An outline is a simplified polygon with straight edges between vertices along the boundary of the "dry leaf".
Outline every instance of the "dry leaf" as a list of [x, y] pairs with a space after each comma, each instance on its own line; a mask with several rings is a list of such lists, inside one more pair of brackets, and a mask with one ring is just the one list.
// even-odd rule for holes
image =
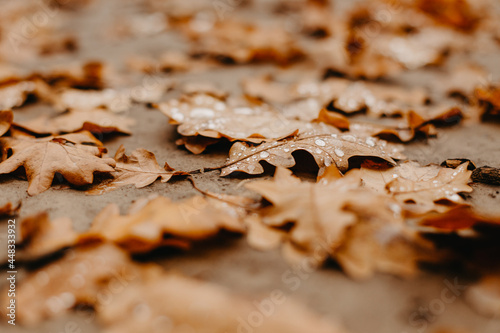
[[26, 137], [12, 137], [0, 139], [0, 144], [5, 155], [11, 156], [0, 163], [0, 174], [11, 173], [20, 167], [24, 167], [29, 183], [28, 194], [35, 195], [43, 192], [50, 187], [56, 173], [61, 174], [69, 183], [80, 186], [93, 183], [93, 172], [114, 172], [115, 160], [102, 157], [106, 151], [101, 142], [94, 137], [88, 132], [84, 131], [78, 133], [37, 139]]
[[4, 135], [10, 128], [11, 125], [13, 121], [13, 115], [12, 111], [0, 111], [0, 136]]
[[398, 147], [390, 145], [385, 141], [371, 137], [359, 138], [348, 133], [340, 134], [313, 134], [318, 132], [314, 130], [311, 134], [305, 133], [296, 137], [280, 141], [265, 143], [255, 146], [240, 142], [233, 144], [229, 153], [229, 160], [220, 174], [224, 176], [237, 171], [253, 174], [259, 174], [265, 172], [259, 161], [266, 161], [272, 165], [289, 168], [293, 167], [296, 163], [292, 153], [299, 150], [304, 150], [313, 156], [321, 172], [324, 168], [334, 164], [342, 171], [346, 171], [349, 167], [349, 158], [357, 156], [367, 158], [377, 158], [385, 161], [390, 164], [395, 164], [393, 158], [402, 158]]
[[125, 153], [125, 149], [122, 144], [117, 151], [114, 158], [116, 162], [115, 171], [111, 173], [113, 179], [104, 182], [85, 192], [88, 194], [101, 194], [118, 188], [122, 186], [133, 185], [137, 188], [141, 188], [150, 185], [159, 178], [164, 183], [169, 181], [172, 176], [176, 175], [185, 174], [182, 172], [175, 172], [166, 162], [164, 168], [160, 167], [153, 153], [141, 148], [135, 150], [129, 157]]
[[20, 222], [20, 238], [18, 243], [21, 247], [16, 254], [19, 260], [33, 261], [45, 256], [51, 254], [64, 248], [74, 246], [77, 240], [77, 235], [72, 226], [72, 221], [68, 218], [59, 218], [51, 221], [47, 213], [43, 212], [35, 215], [24, 218]]
[[419, 236], [416, 231], [408, 228], [402, 217], [401, 210], [396, 203], [379, 196], [366, 196], [361, 200], [350, 200], [344, 209], [357, 214], [358, 222], [349, 228], [342, 244], [335, 253], [334, 257], [346, 273], [350, 276], [357, 279], [365, 279], [373, 276], [375, 272], [387, 273], [403, 277], [410, 277], [416, 275], [419, 271], [419, 262], [438, 262], [443, 256], [436, 252], [433, 245]]
[[432, 229], [426, 229], [426, 231], [453, 232], [458, 232], [476, 229], [476, 227], [493, 226], [500, 227], [500, 217], [483, 216], [474, 210], [469, 206], [462, 205], [452, 209], [444, 213], [427, 214], [419, 223], [419, 225]]
[[194, 154], [200, 154], [205, 151], [208, 146], [218, 143], [219, 141], [218, 139], [210, 138], [199, 136], [182, 136], [181, 138], [177, 139], [175, 143], [179, 146], [183, 146], [189, 151]]
[[2, 206], [0, 206], [0, 217], [7, 216], [11, 216], [16, 215], [19, 211], [21, 207], [21, 202], [20, 202], [16, 205], [12, 204], [11, 202], [7, 202]]
[[[414, 275], [417, 271], [417, 263], [422, 260], [428, 261], [435, 257], [429, 255], [433, 248], [417, 236], [416, 232], [409, 229], [404, 222], [401, 208], [395, 200], [386, 195], [375, 193], [361, 186], [359, 178], [350, 176], [342, 177], [337, 169], [331, 165], [317, 183], [303, 182], [292, 176], [290, 171], [278, 168], [273, 181], [255, 181], [245, 186], [261, 195], [273, 205], [262, 209], [261, 214], [263, 223], [269, 227], [285, 227], [289, 222], [293, 224], [289, 232], [286, 248], [290, 256], [290, 250], [298, 260], [306, 259], [320, 265], [329, 256], [337, 260], [348, 275], [356, 279], [366, 278], [378, 271], [403, 276]], [[269, 235], [263, 234], [256, 240], [263, 241], [266, 246], [270, 243], [268, 239]]]
[[473, 10], [468, 1], [458, 0], [417, 0], [415, 3], [416, 8], [433, 18], [437, 23], [457, 29], [466, 32], [471, 32], [477, 27], [482, 17], [480, 16]]
[[27, 98], [29, 94], [35, 93], [36, 85], [33, 81], [21, 81], [13, 84], [5, 85], [0, 87], [0, 110], [6, 110], [21, 106], [23, 105]]
[[[78, 304], [95, 305], [102, 301], [100, 292], [105, 292], [114, 286], [124, 284], [123, 288], [132, 281], [138, 277], [139, 269], [130, 259], [125, 252], [112, 245], [103, 245], [93, 248], [77, 248], [66, 253], [64, 257], [32, 273], [19, 284], [16, 289], [16, 301], [24, 305], [18, 308], [16, 319], [25, 325], [33, 326], [44, 320], [63, 315]], [[8, 302], [7, 293], [2, 293], [2, 305]], [[2, 306], [2, 311], [6, 308]]]
[[209, 333], [232, 332], [274, 333], [278, 332], [299, 333], [311, 331], [321, 333], [332, 333], [345, 332], [332, 322], [323, 318], [292, 300], [281, 291], [274, 291], [269, 298], [261, 302], [269, 302], [268, 306], [273, 308], [271, 315], [265, 317], [261, 324], [255, 326], [252, 314], [255, 310], [254, 304], [248, 300], [233, 295], [227, 290], [219, 286], [174, 274], [163, 274], [153, 270], [153, 274], [149, 274], [142, 284], [136, 283], [131, 285], [122, 292], [114, 296], [109, 304], [99, 304], [96, 310], [98, 317], [102, 322], [106, 333], [130, 333], [139, 331], [156, 332], [202, 332]]
[[186, 32], [196, 46], [192, 53], [206, 55], [226, 63], [274, 62], [280, 64], [286, 64], [297, 60], [303, 57], [303, 53], [296, 44], [293, 36], [279, 26], [266, 27], [249, 24], [240, 21], [232, 20], [226, 20], [222, 21], [217, 21], [211, 28], [197, 31], [192, 28]]
[[467, 168], [469, 163], [464, 163], [455, 169], [445, 168], [435, 165], [431, 165], [423, 167], [415, 162], [405, 162], [393, 168], [383, 170], [363, 169], [350, 171], [359, 176], [362, 180], [365, 186], [379, 193], [385, 193], [394, 197], [408, 212], [419, 214], [428, 212], [434, 210], [443, 212], [451, 208], [446, 203], [459, 204], [463, 204], [464, 200], [457, 194], [464, 192], [471, 192], [472, 188], [467, 185], [469, 181], [471, 173]]
[[245, 231], [242, 219], [246, 210], [218, 200], [196, 196], [180, 202], [173, 202], [169, 199], [164, 197], [158, 197], [144, 203], [140, 207], [133, 210], [127, 215], [121, 216], [116, 205], [110, 205], [96, 217], [90, 230], [81, 236], [81, 241], [85, 242], [95, 239], [114, 242], [132, 252], [147, 252], [157, 247], [168, 246], [186, 247], [193, 241], [210, 237], [216, 234], [222, 229], [237, 232]]
[[486, 115], [491, 115], [496, 116], [500, 115], [500, 87], [495, 86], [486, 88], [480, 87], [476, 89], [474, 94], [477, 99], [484, 107]]
[[14, 124], [30, 132], [38, 134], [51, 134], [55, 135], [63, 133], [71, 133], [85, 130], [94, 133], [105, 134], [114, 133], [131, 134], [129, 127], [135, 124], [135, 119], [122, 116], [100, 109], [93, 109], [91, 110], [72, 110], [53, 117], [46, 115], [42, 115], [38, 118], [26, 121]]

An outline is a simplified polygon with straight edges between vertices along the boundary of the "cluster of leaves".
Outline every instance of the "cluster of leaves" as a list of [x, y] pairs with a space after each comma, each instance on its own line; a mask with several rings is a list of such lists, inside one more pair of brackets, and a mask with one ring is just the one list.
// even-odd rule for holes
[[[249, 77], [242, 84], [242, 97], [212, 87], [186, 86], [179, 97], [162, 100], [164, 93], [174, 87], [171, 81], [161, 80], [153, 87], [121, 87], [110, 68], [98, 62], [41, 73], [0, 72], [0, 173], [26, 177], [30, 196], [42, 193], [58, 178], [90, 195], [101, 195], [122, 186], [146, 187], [159, 179], [164, 184], [177, 175], [193, 181], [190, 174], [220, 170], [220, 176], [264, 174], [266, 162], [276, 168], [274, 179], [248, 182], [246, 188], [261, 196], [259, 200], [200, 191], [204, 194], [176, 202], [161, 196], [137, 199], [124, 215], [113, 203], [100, 212], [86, 231], [76, 232], [69, 218], [50, 219], [46, 211], [20, 220], [18, 261], [47, 264], [28, 274], [18, 288], [20, 322], [33, 325], [82, 305], [93, 307], [101, 324], [109, 332], [161, 331], [165, 325], [212, 332], [237, 330], [239, 317], [251, 312], [252, 304], [216, 286], [167, 272], [153, 264], [139, 264], [130, 257], [165, 247], [189, 249], [194, 243], [227, 232], [243, 235], [251, 246], [262, 251], [279, 248], [291, 264], [307, 261], [318, 268], [327, 260], [334, 260], [352, 279], [366, 279], [379, 272], [405, 277], [418, 275], [422, 263], [442, 265], [459, 260], [485, 277], [467, 293], [470, 301], [481, 313], [498, 315], [498, 276], [474, 262], [481, 254], [472, 247], [468, 253], [442, 245], [441, 238], [456, 238], [458, 244], [498, 237], [500, 218], [484, 216], [468, 205], [462, 194], [472, 192], [471, 181], [498, 184], [498, 168], [477, 168], [468, 161], [449, 161], [444, 165], [424, 165], [404, 159], [403, 146], [420, 137], [436, 137], [440, 127], [498, 117], [500, 113], [500, 86], [485, 83], [486, 73], [477, 67], [446, 69], [449, 54], [466, 53], [498, 39], [491, 28], [499, 24], [488, 14], [486, 2], [475, 6], [464, 0], [375, 1], [358, 6], [351, 14], [339, 17], [327, 1], [282, 1], [272, 10], [277, 23], [291, 13], [299, 30], [231, 19], [215, 21], [200, 14], [207, 2], [143, 0], [142, 4], [154, 13], [163, 13], [160, 29], [127, 27], [126, 35], [170, 29], [186, 36], [191, 46], [189, 53], [168, 52], [158, 59], [130, 58], [130, 68], [148, 73], [157, 68], [164, 72], [200, 72], [223, 66], [268, 63], [291, 68], [297, 63], [313, 70], [313, 78], [286, 80], [277, 75]], [[227, 162], [219, 167], [196, 170], [173, 170], [167, 163], [161, 168], [152, 152], [140, 147], [128, 155], [123, 145], [109, 158], [103, 142], [110, 134], [133, 135], [135, 120], [124, 115], [135, 103], [150, 104], [167, 116], [179, 133], [176, 143], [194, 154], [208, 153], [207, 147], [227, 140], [231, 145]], [[258, 332], [340, 332], [344, 331], [298, 305], [287, 302], [259, 327]], [[433, 66], [443, 68], [444, 81], [410, 88], [390, 80], [398, 73]], [[116, 273], [129, 280], [129, 287], [104, 307], [95, 296], [107, 289]], [[304, 165], [299, 152], [309, 153], [317, 167], [317, 181], [300, 180], [289, 169]], [[17, 122], [17, 110], [33, 100], [48, 105], [52, 113]], [[26, 15], [34, 10], [25, 5], [13, 5], [0, 16], [15, 18], [14, 10]], [[8, 202], [0, 208], [0, 216], [17, 214], [20, 206]], [[26, 49], [28, 57], [43, 54], [45, 44], [33, 43]], [[40, 32], [45, 42], [63, 38], [48, 27]], [[69, 51], [56, 43], [53, 52]], [[87, 3], [75, 1], [73, 11]], [[388, 11], [389, 19], [376, 14]], [[4, 292], [0, 304], [8, 301]]]

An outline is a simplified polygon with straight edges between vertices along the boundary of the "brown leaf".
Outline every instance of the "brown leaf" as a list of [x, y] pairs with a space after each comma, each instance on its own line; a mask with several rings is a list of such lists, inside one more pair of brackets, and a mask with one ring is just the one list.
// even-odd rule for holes
[[[16, 300], [23, 304], [18, 310], [16, 319], [24, 325], [35, 326], [43, 320], [60, 316], [79, 306], [90, 306], [94, 308], [98, 322], [106, 332], [120, 332], [125, 333], [145, 330], [149, 332], [160, 332], [172, 328], [178, 332], [187, 328], [208, 333], [243, 330], [240, 328], [249, 326], [247, 317], [256, 309], [251, 301], [232, 294], [222, 287], [169, 272], [165, 273], [159, 266], [134, 263], [127, 254], [116, 247], [108, 244], [91, 247], [80, 247], [68, 253], [62, 258], [28, 275], [16, 288]], [[266, 318], [262, 325], [255, 327], [255, 332], [265, 333], [284, 332], [304, 332], [310, 329], [320, 333], [328, 333], [344, 332], [333, 323], [324, 319], [300, 305], [290, 300], [282, 293], [273, 293], [270, 301], [275, 307], [272, 316]], [[7, 293], [1, 293], [2, 306], [0, 310], [3, 314], [8, 303]]]
[[391, 164], [395, 163], [392, 157], [397, 158], [401, 157], [398, 147], [390, 145], [385, 141], [371, 137], [359, 138], [348, 133], [340, 134], [321, 134], [322, 130], [309, 132], [293, 138], [280, 141], [268, 142], [255, 146], [240, 142], [233, 144], [229, 153], [229, 160], [220, 175], [224, 176], [239, 171], [251, 174], [259, 174], [265, 172], [259, 161], [265, 161], [273, 165], [288, 168], [293, 167], [296, 163], [292, 153], [298, 150], [304, 150], [313, 156], [320, 170], [334, 164], [342, 171], [346, 171], [349, 167], [349, 158], [357, 156], [368, 158], [379, 158]]
[[497, 86], [487, 87], [488, 88], [480, 87], [476, 88], [475, 92], [475, 96], [479, 102], [483, 104], [485, 109], [485, 114], [490, 115], [496, 116], [500, 115], [500, 87]]
[[[44, 267], [27, 276], [16, 288], [16, 301], [25, 305], [19, 308], [16, 314], [19, 321], [25, 325], [35, 325], [46, 319], [63, 315], [78, 304], [95, 305], [102, 301], [100, 297], [100, 292], [106, 291], [117, 284], [123, 283], [128, 284], [138, 277], [139, 270], [124, 251], [112, 245], [103, 245], [93, 248], [78, 248], [67, 253], [63, 258]], [[8, 302], [7, 293], [2, 296], [2, 303]]]
[[[252, 314], [255, 310], [255, 306], [260, 300], [253, 303], [248, 300], [231, 294], [228, 290], [217, 285], [195, 280], [173, 273], [162, 274], [158, 271], [154, 271], [145, 278], [143, 284], [135, 283], [120, 293], [114, 296], [109, 304], [99, 304], [97, 308], [98, 317], [102, 322], [106, 333], [130, 333], [144, 330], [150, 332], [162, 332], [169, 328], [172, 332], [181, 332], [185, 331], [213, 333], [226, 332], [242, 332], [271, 333], [282, 332], [295, 333], [311, 331], [319, 333], [338, 333], [344, 331], [331, 321], [323, 318], [296, 302], [290, 299], [281, 291], [275, 290], [267, 300], [273, 309], [272, 315], [266, 316], [260, 325], [252, 325]], [[131, 316], [132, 311], [137, 315]]]
[[419, 225], [420, 225], [434, 229], [431, 231], [450, 232], [475, 229], [476, 227], [493, 226], [500, 227], [500, 217], [492, 217], [484, 216], [475, 211], [469, 206], [460, 205], [444, 213], [427, 214], [423, 219], [419, 221]]
[[[294, 256], [305, 258], [317, 266], [329, 256], [337, 260], [348, 275], [357, 279], [369, 277], [377, 271], [403, 276], [416, 274], [418, 261], [433, 259], [427, 255], [433, 248], [417, 236], [415, 231], [410, 230], [404, 222], [400, 207], [396, 201], [387, 195], [375, 193], [362, 187], [358, 178], [350, 176], [342, 177], [337, 169], [331, 165], [317, 183], [303, 182], [292, 176], [290, 171], [278, 168], [273, 181], [255, 181], [245, 186], [261, 195], [273, 205], [263, 209], [260, 214], [264, 225], [275, 228], [293, 224], [287, 237], [288, 246], [284, 247], [288, 253], [287, 258]], [[269, 236], [265, 234], [257, 240], [264, 240], [264, 248], [274, 244], [268, 240]]]
[[349, 114], [365, 110], [371, 115], [375, 116], [404, 114], [418, 106], [423, 107], [428, 96], [426, 91], [421, 88], [409, 89], [397, 85], [368, 82], [359, 80], [349, 80], [341, 78], [330, 78], [323, 81], [311, 80], [290, 84], [278, 83], [270, 77], [258, 77], [244, 81], [244, 90], [248, 95], [262, 99], [267, 102], [280, 103], [289, 103], [295, 100], [312, 98], [318, 101], [319, 106], [318, 110], [329, 105], [336, 110]]
[[287, 64], [303, 57], [303, 53], [299, 48], [294, 40], [292, 35], [285, 30], [281, 26], [265, 27], [234, 20], [217, 21], [211, 29], [205, 30], [198, 30], [190, 29], [186, 31], [189, 37], [193, 40], [195, 47], [193, 53], [207, 55], [222, 62], [237, 63], [268, 62], [274, 62], [280, 64]]
[[114, 172], [115, 160], [102, 157], [106, 149], [102, 147], [102, 143], [88, 132], [84, 131], [78, 133], [37, 139], [25, 137], [17, 137], [1, 138], [0, 143], [3, 151], [13, 155], [0, 163], [0, 173], [10, 173], [23, 166], [30, 184], [28, 188], [28, 194], [35, 195], [43, 192], [51, 186], [55, 174], [60, 173], [69, 183], [80, 186], [93, 183], [93, 172]]
[[94, 240], [101, 240], [114, 242], [131, 252], [147, 252], [158, 247], [165, 246], [187, 247], [192, 241], [208, 238], [216, 234], [223, 229], [238, 232], [244, 231], [242, 219], [246, 210], [218, 200], [197, 196], [178, 202], [173, 202], [168, 198], [160, 197], [147, 201], [135, 208], [127, 215], [121, 216], [116, 205], [110, 205], [96, 217], [90, 230], [81, 236], [81, 241], [86, 242]]
[[16, 215], [19, 211], [21, 207], [21, 202], [15, 205], [10, 202], [6, 202], [3, 206], [0, 206], [0, 217], [5, 216], [11, 216]]
[[55, 135], [63, 133], [72, 133], [84, 130], [94, 133], [105, 134], [113, 133], [132, 134], [128, 127], [136, 124], [134, 119], [122, 116], [100, 109], [95, 109], [91, 110], [81, 110], [77, 111], [73, 110], [64, 113], [53, 117], [46, 115], [42, 115], [38, 118], [14, 124], [30, 132], [38, 134], [51, 134]]
[[172, 176], [176, 175], [185, 174], [182, 172], [176, 172], [166, 164], [164, 168], [160, 167], [153, 153], [141, 148], [135, 150], [129, 157], [125, 153], [125, 149], [122, 144], [117, 151], [114, 158], [116, 162], [115, 171], [111, 173], [113, 179], [104, 182], [85, 192], [88, 194], [102, 194], [127, 185], [135, 185], [136, 188], [141, 188], [150, 185], [159, 178], [164, 183], [169, 181]]
[[4, 135], [10, 128], [11, 125], [13, 121], [13, 115], [12, 111], [0, 111], [0, 136]]
[[472, 32], [477, 26], [481, 19], [481, 18], [473, 9], [467, 1], [459, 0], [418, 0], [414, 2], [417, 8], [431, 17], [438, 23], [447, 26], [466, 32]]
[[[361, 178], [365, 186], [379, 193], [387, 193], [394, 197], [409, 212], [419, 214], [428, 212], [434, 210], [443, 212], [451, 208], [446, 203], [457, 204], [463, 204], [464, 200], [457, 194], [464, 192], [471, 192], [472, 188], [467, 185], [472, 172], [467, 169], [468, 163], [464, 163], [455, 169], [443, 168], [437, 165], [431, 165], [423, 167], [415, 162], [405, 162], [393, 168], [382, 170], [376, 170], [363, 168], [350, 171]], [[447, 201], [444, 205], [441, 201]]]
[[64, 248], [74, 246], [77, 240], [77, 235], [73, 228], [71, 219], [67, 218], [59, 218], [51, 221], [47, 213], [43, 212], [35, 215], [24, 218], [20, 222], [20, 238], [18, 242], [21, 246], [20, 250], [16, 253], [18, 259], [23, 260], [33, 261], [45, 256], [51, 254]]
[[200, 154], [205, 151], [208, 146], [215, 144], [219, 141], [218, 139], [210, 138], [199, 136], [182, 136], [181, 138], [177, 139], [175, 143], [179, 146], [183, 146], [189, 151], [194, 154]]
[[36, 84], [31, 81], [22, 81], [0, 87], [0, 110], [6, 110], [21, 106], [23, 105], [27, 98], [29, 94], [34, 93], [36, 88]]
[[170, 123], [179, 125], [177, 130], [181, 135], [190, 137], [198, 135], [211, 138], [220, 138], [224, 137], [230, 140], [242, 140], [259, 143], [269, 139], [280, 139], [292, 135], [298, 131], [302, 123], [284, 118], [279, 112], [266, 105], [251, 105], [242, 101], [232, 100], [227, 100], [207, 94], [194, 94], [189, 96], [185, 95], [178, 100], [174, 99], [158, 105], [159, 109], [170, 118]]

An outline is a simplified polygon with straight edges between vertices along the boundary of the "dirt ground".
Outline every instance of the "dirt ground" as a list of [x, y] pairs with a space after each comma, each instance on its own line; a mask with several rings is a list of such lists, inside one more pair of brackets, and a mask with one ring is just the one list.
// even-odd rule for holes
[[[455, 271], [432, 269], [413, 279], [405, 280], [382, 274], [363, 282], [353, 281], [332, 264], [302, 278], [298, 290], [291, 290], [283, 280], [283, 275], [292, 268], [285, 263], [279, 251], [261, 252], [251, 249], [243, 238], [225, 237], [201, 244], [188, 252], [157, 251], [148, 259], [161, 264], [167, 269], [177, 270], [189, 276], [219, 284], [250, 299], [268, 295], [273, 289], [279, 289], [326, 317], [336, 319], [352, 333], [403, 333], [432, 332], [441, 327], [459, 328], [467, 332], [500, 333], [500, 319], [486, 318], [476, 313], [465, 301], [462, 293], [439, 314], [424, 323], [412, 321], [413, 315], [419, 308], [432, 306], [451, 281], [467, 286], [471, 283], [470, 277]], [[187, 180], [173, 180], [166, 184], [157, 182], [143, 189], [127, 186], [100, 196], [88, 196], [79, 191], [55, 187], [33, 198], [27, 195], [27, 181], [2, 174], [0, 178], [0, 203], [7, 201], [22, 201], [21, 217], [47, 210], [51, 217], [69, 216], [77, 230], [87, 230], [94, 216], [109, 203], [117, 203], [123, 213], [135, 199], [153, 194], [160, 194], [176, 200], [198, 194]], [[87, 59], [101, 59], [118, 67], [123, 66], [126, 55], [137, 54], [156, 56], [167, 50], [187, 48], [186, 44], [177, 36], [169, 33], [113, 43], [95, 37], [99, 32], [89, 27], [103, 23], [117, 7], [117, 1], [108, 1], [89, 8], [86, 16], [76, 17], [70, 28], [78, 32], [81, 42], [79, 51], [74, 54], [28, 64], [25, 70], [40, 69], [55, 63], [75, 62]], [[176, 130], [159, 111], [136, 104], [125, 114], [137, 120], [132, 136], [118, 136], [105, 140], [105, 145], [112, 156], [122, 143], [129, 152], [137, 148], [146, 148], [155, 154], [160, 164], [166, 161], [176, 170], [193, 170], [198, 168], [222, 165], [227, 158], [227, 146], [219, 145], [198, 156], [175, 146]], [[406, 146], [405, 153], [409, 159], [418, 160], [421, 164], [440, 163], [448, 158], [468, 158], [479, 166], [487, 165], [500, 168], [500, 124], [485, 123], [476, 125], [462, 125], [441, 129], [437, 138], [417, 140]], [[266, 73], [276, 70], [266, 65], [219, 68], [203, 73], [173, 74], [169, 76], [180, 86], [184, 82], [211, 82], [234, 93], [240, 92], [239, 81], [251, 74]], [[79, 330], [73, 332], [99, 332], [97, 323], [91, 318], [75, 314], [44, 323], [38, 328], [6, 327], [4, 319], [0, 321], [0, 332], [70, 332], [68, 323], [77, 322]], [[219, 177], [218, 171], [196, 175], [195, 180], [200, 188], [229, 194], [250, 195], [240, 184], [243, 178]], [[477, 184], [467, 201], [480, 210], [492, 214], [500, 214], [500, 187]], [[472, 54], [469, 59], [481, 62], [496, 78], [500, 77], [497, 54]], [[406, 84], [417, 85], [433, 78], [436, 73], [426, 70], [420, 72], [402, 75], [397, 80]], [[44, 111], [44, 106], [29, 105], [14, 112], [17, 120], [32, 118]], [[5, 240], [6, 222], [0, 224], [3, 245]], [[175, 96], [177, 91], [166, 93], [165, 99]], [[453, 59], [458, 62], [468, 59]]]

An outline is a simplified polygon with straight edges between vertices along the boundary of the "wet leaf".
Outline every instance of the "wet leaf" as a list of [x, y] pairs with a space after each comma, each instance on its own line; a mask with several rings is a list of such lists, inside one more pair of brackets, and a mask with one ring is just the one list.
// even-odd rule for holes
[[292, 153], [299, 150], [304, 150], [313, 156], [321, 172], [324, 168], [334, 164], [342, 171], [346, 171], [349, 167], [349, 159], [357, 156], [367, 158], [378, 158], [390, 164], [395, 163], [392, 157], [397, 158], [402, 157], [398, 148], [389, 144], [385, 141], [371, 137], [359, 138], [348, 133], [338, 134], [306, 134], [280, 141], [265, 143], [255, 146], [240, 142], [234, 143], [229, 153], [229, 161], [222, 170], [222, 176], [238, 171], [250, 174], [259, 174], [265, 172], [259, 162], [265, 161], [273, 165], [288, 168], [293, 167], [296, 163]]
[[468, 163], [464, 163], [455, 169], [443, 168], [437, 165], [421, 166], [415, 162], [405, 162], [395, 167], [384, 170], [376, 170], [364, 168], [351, 171], [361, 178], [365, 186], [379, 193], [386, 193], [391, 195], [399, 202], [410, 212], [419, 214], [428, 212], [433, 210], [440, 211], [445, 211], [449, 209], [449, 204], [455, 205], [464, 203], [464, 200], [458, 194], [464, 192], [471, 192], [472, 188], [468, 185], [470, 178], [472, 172], [468, 170]]
[[174, 99], [158, 105], [159, 109], [170, 118], [170, 123], [178, 125], [179, 134], [190, 137], [199, 135], [210, 138], [226, 138], [230, 140], [242, 140], [259, 143], [269, 139], [280, 139], [292, 135], [298, 131], [302, 123], [284, 118], [279, 112], [267, 105], [251, 105], [243, 101], [229, 100], [207, 94], [195, 94], [190, 96], [185, 95], [178, 100]]

